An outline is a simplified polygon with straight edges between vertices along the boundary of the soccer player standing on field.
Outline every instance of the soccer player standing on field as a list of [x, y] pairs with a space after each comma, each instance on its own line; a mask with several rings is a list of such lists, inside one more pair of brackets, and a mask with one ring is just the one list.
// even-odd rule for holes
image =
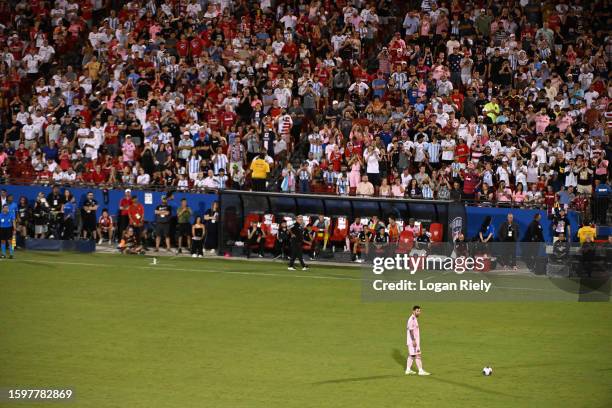
[[408, 374], [417, 374], [417, 373], [411, 370], [411, 366], [415, 360], [418, 370], [418, 374], [425, 376], [431, 374], [423, 370], [421, 358], [420, 339], [420, 334], [418, 320], [421, 311], [420, 306], [414, 306], [413, 311], [407, 322], [407, 340], [408, 352], [407, 365], [405, 373]]
[[6, 245], [9, 249], [9, 258], [13, 259], [13, 252], [14, 250], [12, 244], [13, 235], [15, 230], [15, 215], [11, 212], [9, 212], [9, 204], [3, 204], [0, 214], [0, 230], [1, 258], [6, 258]]

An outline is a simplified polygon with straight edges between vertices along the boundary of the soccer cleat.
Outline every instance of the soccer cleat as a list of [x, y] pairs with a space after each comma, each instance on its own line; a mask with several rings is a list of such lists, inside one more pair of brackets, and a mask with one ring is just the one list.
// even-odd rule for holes
[[406, 375], [414, 375], [418, 373], [410, 369], [407, 369], [405, 372]]
[[306, 271], [310, 269], [309, 268], [305, 266], [305, 267], [302, 268], [302, 271]]
[[203, 258], [203, 255], [198, 255], [198, 258]]
[[2, 255], [1, 254], [0, 259], [5, 259], [6, 257], [6, 255]]
[[195, 258], [197, 257], [197, 254], [193, 254], [192, 257]]
[[259, 259], [260, 258], [264, 258], [264, 255], [262, 254], [258, 254]]
[[98, 245], [102, 245], [103, 241], [103, 239], [99, 239], [98, 244]]
[[288, 270], [293, 271], [297, 270], [293, 267], [288, 267]]
[[423, 370], [422, 370], [418, 372], [418, 375], [421, 376], [427, 376], [431, 375], [430, 373]]

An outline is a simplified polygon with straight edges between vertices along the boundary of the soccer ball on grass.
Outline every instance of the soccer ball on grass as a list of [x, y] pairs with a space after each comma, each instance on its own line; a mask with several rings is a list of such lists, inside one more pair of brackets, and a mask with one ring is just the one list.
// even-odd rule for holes
[[492, 375], [493, 371], [492, 367], [487, 366], [482, 369], [482, 373], [484, 376], [488, 376]]

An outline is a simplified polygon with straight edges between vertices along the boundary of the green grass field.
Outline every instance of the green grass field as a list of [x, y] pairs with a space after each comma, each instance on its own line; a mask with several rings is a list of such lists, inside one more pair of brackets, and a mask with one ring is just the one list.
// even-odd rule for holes
[[[160, 265], [149, 266], [150, 258], [101, 254], [89, 255], [20, 252], [14, 261], [0, 261], [0, 388], [73, 387], [77, 398], [67, 407], [178, 407], [474, 407], [609, 407], [612, 403], [612, 307], [609, 303], [547, 302], [517, 303], [501, 302], [481, 303], [441, 302], [423, 303], [420, 323], [425, 367], [432, 377], [405, 376], [405, 327], [412, 303], [362, 303], [360, 269], [314, 266], [309, 272], [288, 272], [284, 263], [160, 258]], [[482, 377], [481, 367], [491, 363], [495, 375]], [[29, 403], [0, 404], [0, 406], [31, 407], [49, 403]]]

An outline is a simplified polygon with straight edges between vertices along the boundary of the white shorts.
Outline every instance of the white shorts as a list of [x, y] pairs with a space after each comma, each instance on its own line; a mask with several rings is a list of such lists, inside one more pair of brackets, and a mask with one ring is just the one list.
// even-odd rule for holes
[[408, 349], [409, 353], [410, 356], [419, 355], [421, 354], [420, 343], [421, 342], [417, 342], [416, 345], [416, 347], [414, 347], [412, 343], [408, 345]]

